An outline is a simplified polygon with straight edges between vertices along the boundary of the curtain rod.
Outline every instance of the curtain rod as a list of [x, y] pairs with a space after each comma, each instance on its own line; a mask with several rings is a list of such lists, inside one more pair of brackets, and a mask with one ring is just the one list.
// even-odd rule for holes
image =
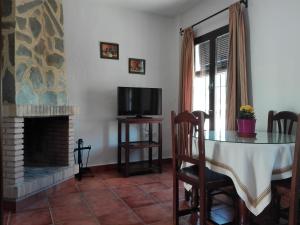
[[[224, 9], [219, 11], [212, 15], [196, 23], [191, 26], [192, 28], [200, 24], [213, 17], [229, 9], [229, 7], [228, 7]], [[240, 0], [240, 3], [245, 5], [246, 9], [248, 6], [248, 0]], [[180, 34], [181, 36], [184, 32], [184, 29], [182, 28], [180, 28]]]

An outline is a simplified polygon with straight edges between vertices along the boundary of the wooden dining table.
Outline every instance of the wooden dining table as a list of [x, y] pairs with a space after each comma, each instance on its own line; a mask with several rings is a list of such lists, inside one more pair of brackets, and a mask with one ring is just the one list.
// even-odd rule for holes
[[[230, 177], [233, 182], [239, 198], [239, 224], [244, 225], [250, 224], [249, 219], [251, 213], [256, 216], [260, 214], [271, 201], [271, 181], [290, 178], [292, 174], [292, 167], [295, 142], [296, 137], [293, 135], [288, 135], [277, 133], [257, 132], [255, 137], [251, 138], [239, 137], [235, 131], [205, 131], [205, 143], [206, 167], [216, 172], [224, 174]], [[193, 145], [194, 154], [197, 155], [198, 149], [197, 138], [194, 138]]]

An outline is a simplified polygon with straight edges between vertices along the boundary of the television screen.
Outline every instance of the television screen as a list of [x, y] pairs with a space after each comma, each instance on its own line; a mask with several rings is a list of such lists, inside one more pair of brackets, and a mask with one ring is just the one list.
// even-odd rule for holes
[[126, 87], [118, 87], [118, 115], [132, 115], [136, 116], [151, 115], [162, 115], [162, 88], [148, 88]]

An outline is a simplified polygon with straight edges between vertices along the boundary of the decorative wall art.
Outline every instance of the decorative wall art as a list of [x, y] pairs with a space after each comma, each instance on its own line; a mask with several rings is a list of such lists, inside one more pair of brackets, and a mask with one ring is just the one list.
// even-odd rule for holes
[[144, 76], [145, 72], [146, 63], [144, 59], [130, 58], [129, 59], [128, 65], [129, 69], [129, 73], [136, 74], [143, 74]]
[[102, 58], [109, 59], [113, 59], [118, 60], [119, 58], [119, 45], [115, 43], [104, 42], [100, 42], [100, 57]]

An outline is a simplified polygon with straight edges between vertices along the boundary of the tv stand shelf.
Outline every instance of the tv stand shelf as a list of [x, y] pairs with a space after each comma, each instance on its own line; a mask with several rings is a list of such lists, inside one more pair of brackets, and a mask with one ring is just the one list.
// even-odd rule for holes
[[[158, 142], [151, 141], [153, 142], [147, 141], [137, 141], [133, 142], [129, 142], [129, 146], [127, 146], [131, 149], [139, 149], [153, 147], [160, 147], [160, 143]], [[126, 146], [126, 142], [122, 142], [121, 147], [125, 148]]]
[[[118, 168], [119, 172], [123, 171], [125, 178], [132, 174], [138, 174], [146, 172], [153, 172], [157, 171], [161, 173], [162, 169], [161, 167], [162, 157], [162, 118], [149, 118], [151, 117], [141, 118], [132, 117], [128, 118], [118, 118]], [[148, 124], [149, 128], [149, 139], [141, 141], [130, 141], [130, 124]], [[138, 149], [143, 150], [148, 149], [148, 162], [140, 162], [130, 163], [129, 157], [131, 150], [136, 150]], [[158, 148], [158, 157], [157, 164], [154, 164], [152, 158], [152, 148]], [[153, 124], [158, 124], [158, 140], [156, 141], [153, 140]], [[123, 123], [125, 126], [125, 141], [122, 141], [122, 131], [123, 131], [122, 127]], [[126, 151], [125, 152], [125, 161], [126, 162], [122, 163], [122, 150]], [[138, 163], [140, 166], [139, 168]]]

